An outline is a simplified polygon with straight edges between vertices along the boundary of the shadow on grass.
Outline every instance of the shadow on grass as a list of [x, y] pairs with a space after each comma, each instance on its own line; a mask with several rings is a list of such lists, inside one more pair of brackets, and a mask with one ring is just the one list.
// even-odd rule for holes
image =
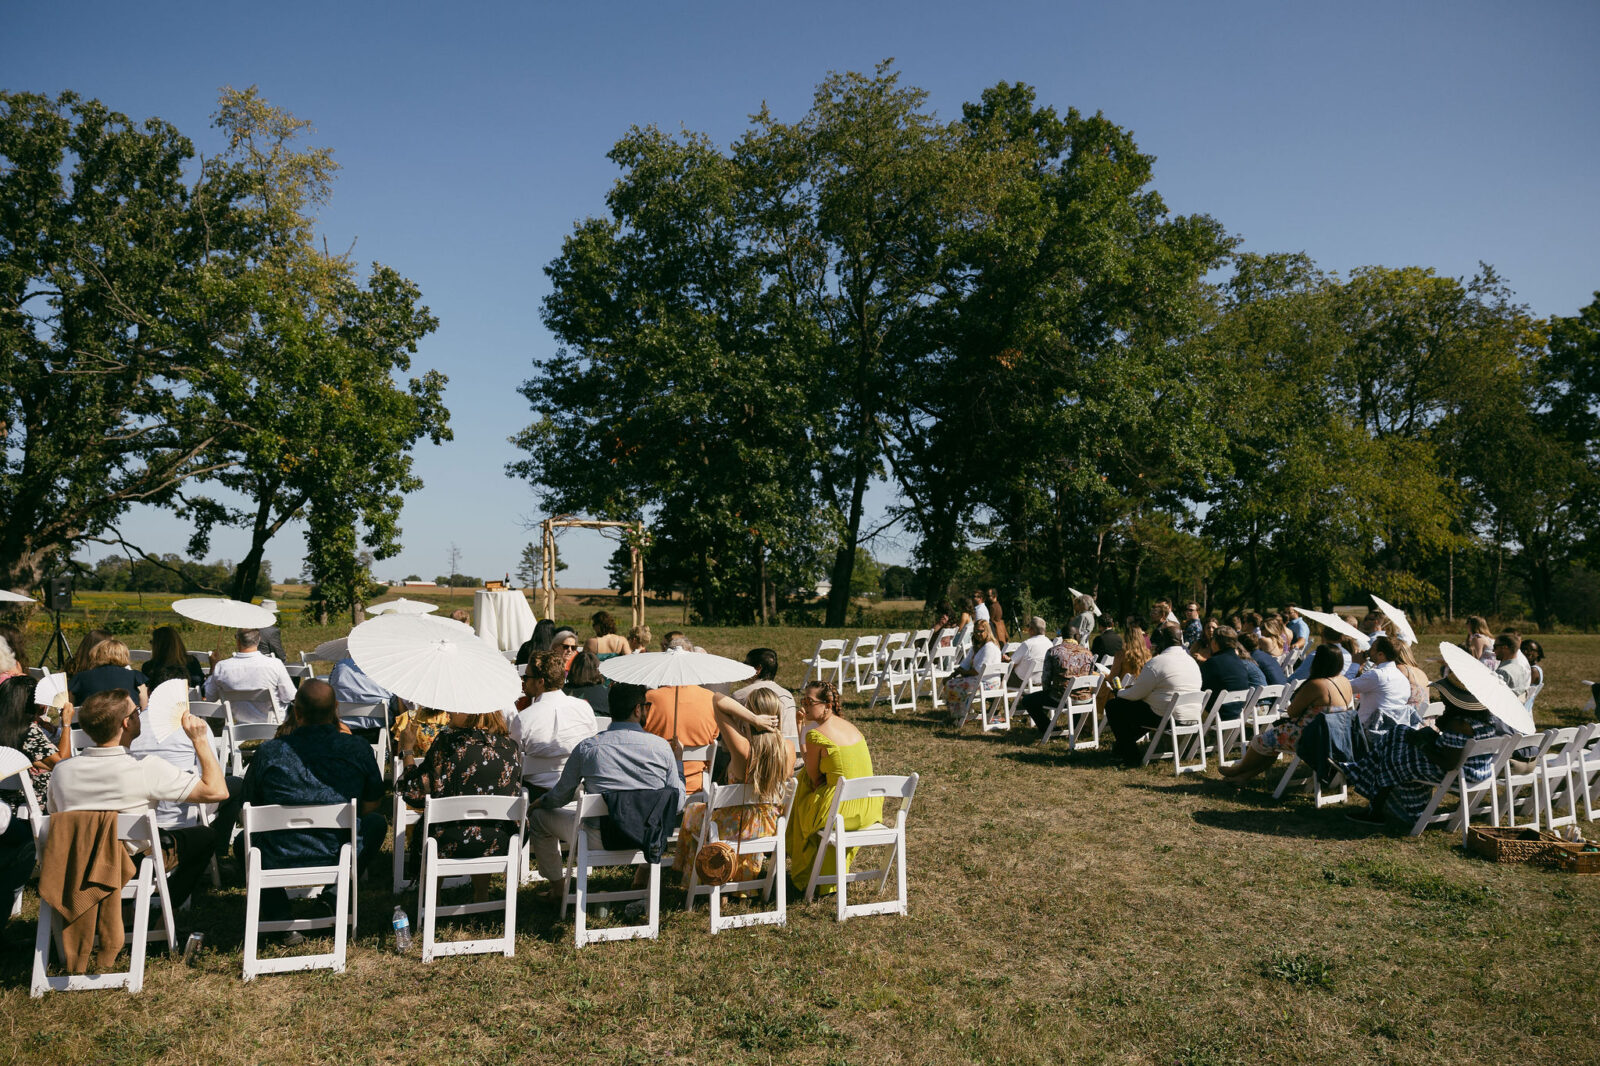
[[1371, 837], [1381, 832], [1347, 821], [1342, 809], [1310, 810], [1298, 811], [1281, 807], [1241, 810], [1206, 809], [1193, 812], [1191, 818], [1199, 825], [1257, 835], [1315, 840], [1332, 839], [1341, 840]]
[[1065, 766], [1114, 768], [1120, 766], [1120, 762], [1110, 751], [1091, 749], [1074, 752], [1064, 748], [1044, 748], [1030, 746], [1023, 749], [1002, 753], [1000, 757], [1025, 765], [1058, 767]]

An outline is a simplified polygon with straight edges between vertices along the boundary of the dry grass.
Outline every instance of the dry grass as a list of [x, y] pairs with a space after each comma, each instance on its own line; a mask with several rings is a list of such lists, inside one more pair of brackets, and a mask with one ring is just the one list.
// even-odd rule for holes
[[[396, 960], [385, 931], [392, 902], [381, 884], [366, 889], [348, 973], [239, 979], [243, 894], [233, 886], [196, 904], [195, 921], [214, 946], [197, 969], [153, 958], [144, 993], [26, 997], [27, 950], [0, 953], [0, 1011], [11, 1037], [0, 1061], [274, 1063], [716, 1062], [889, 1063], [1110, 1061], [1147, 1063], [1600, 1061], [1600, 881], [1465, 858], [1447, 833], [1416, 840], [1362, 833], [1335, 809], [1315, 811], [1302, 799], [1279, 805], [1260, 786], [1235, 793], [1216, 782], [1152, 768], [1124, 772], [1099, 755], [1037, 750], [1029, 727], [1004, 736], [957, 735], [927, 709], [894, 718], [859, 699], [848, 710], [869, 738], [878, 772], [923, 775], [911, 821], [911, 916], [833, 922], [829, 905], [792, 907], [789, 927], [707, 934], [705, 912], [667, 911], [660, 941], [571, 948], [571, 929], [525, 894], [516, 959]], [[1600, 638], [1554, 637], [1541, 724], [1578, 720], [1579, 678], [1600, 674]], [[739, 655], [755, 643], [777, 647], [792, 685], [817, 631], [749, 628], [695, 632], [710, 650]], [[320, 634], [290, 630], [290, 645], [311, 645]]]

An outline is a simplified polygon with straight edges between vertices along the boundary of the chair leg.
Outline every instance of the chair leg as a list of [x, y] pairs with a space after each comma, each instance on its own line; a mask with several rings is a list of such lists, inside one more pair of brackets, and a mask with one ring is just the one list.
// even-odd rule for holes
[[243, 949], [243, 980], [247, 982], [254, 978], [257, 959], [260, 917], [261, 869], [259, 852], [252, 848], [249, 853], [246, 880], [247, 897]]

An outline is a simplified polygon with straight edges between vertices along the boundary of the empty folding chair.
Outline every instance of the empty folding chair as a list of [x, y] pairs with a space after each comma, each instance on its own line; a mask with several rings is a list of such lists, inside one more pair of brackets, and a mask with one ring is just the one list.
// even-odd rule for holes
[[856, 638], [849, 652], [844, 658], [844, 662], [848, 669], [857, 694], [876, 681], [877, 648], [881, 638], [877, 635], [861, 635]]
[[[1047, 744], [1058, 732], [1064, 732], [1068, 739], [1070, 751], [1100, 748], [1100, 712], [1098, 706], [1098, 694], [1105, 681], [1105, 676], [1097, 672], [1068, 679], [1066, 688], [1053, 711], [1050, 723], [1041, 735], [1039, 744]], [[1083, 736], [1085, 726], [1091, 730], [1091, 737], [1086, 741]]]
[[1555, 738], [1541, 755], [1535, 768], [1537, 773], [1536, 794], [1540, 817], [1544, 828], [1550, 832], [1578, 822], [1580, 802], [1576, 788], [1580, 754], [1598, 725], [1590, 724], [1554, 730]]
[[[165, 870], [153, 810], [140, 814], [118, 814], [118, 839], [132, 845], [146, 856], [122, 891], [121, 898], [134, 900], [134, 911], [129, 970], [118, 973], [48, 977], [52, 946], [60, 946], [56, 913], [47, 901], [40, 899], [29, 994], [37, 999], [49, 991], [71, 991], [123, 988], [133, 994], [142, 989], [148, 941], [152, 897], [160, 900], [169, 953], [176, 951], [175, 928], [165, 894]], [[41, 852], [47, 844], [51, 819], [45, 816], [39, 825], [38, 846]]]
[[[918, 780], [917, 773], [906, 776], [877, 776], [861, 778], [842, 778], [838, 780], [808, 881], [805, 899], [809, 904], [821, 885], [837, 886], [836, 920], [841, 922], [850, 917], [889, 913], [908, 914], [906, 824]], [[890, 826], [882, 820], [857, 829], [847, 829], [839, 808], [846, 802], [869, 798], [900, 799], [900, 805]], [[880, 893], [886, 888], [891, 872], [897, 876], [897, 892], [894, 898], [872, 903], [849, 905], [847, 899], [848, 883], [877, 879]], [[846, 872], [851, 849], [888, 845], [892, 850], [882, 868]], [[822, 874], [823, 865], [830, 848], [834, 856], [834, 874]]]
[[957, 661], [957, 657], [952, 634], [947, 633], [942, 635], [937, 646], [931, 649], [921, 680], [925, 685], [932, 706], [936, 711], [944, 705], [942, 694], [944, 683], [953, 672]]
[[893, 652], [881, 671], [869, 705], [870, 710], [882, 698], [888, 698], [892, 714], [904, 709], [916, 710], [916, 700], [915, 651], [908, 645], [903, 645]]
[[[1539, 766], [1545, 753], [1553, 744], [1559, 731], [1552, 729], [1540, 734], [1530, 734], [1520, 737], [1513, 745], [1513, 755], [1502, 764], [1499, 780], [1504, 793], [1500, 824], [1512, 828], [1538, 828], [1540, 824], [1538, 797]], [[1523, 760], [1514, 752], [1534, 748], [1531, 759]]]
[[833, 680], [838, 688], [842, 690], [844, 682], [843, 660], [848, 641], [840, 639], [820, 639], [812, 657], [801, 660], [808, 666], [804, 682]]
[[[427, 962], [438, 956], [498, 952], [508, 958], [514, 955], [517, 891], [520, 879], [522, 829], [527, 809], [527, 794], [522, 792], [515, 796], [427, 797], [418, 832], [423, 834], [420, 872], [419, 913], [422, 961]], [[475, 858], [446, 858], [438, 854], [438, 841], [431, 836], [433, 826], [460, 821], [481, 822], [506, 821], [516, 826], [505, 854]], [[498, 938], [436, 942], [436, 918], [486, 913], [499, 910], [504, 912], [504, 934]], [[504, 898], [444, 906], [438, 903], [438, 889], [443, 878], [498, 874], [504, 876]]]
[[[354, 889], [358, 848], [356, 800], [341, 804], [294, 806], [244, 804], [240, 813], [246, 851], [246, 912], [243, 951], [243, 980], [249, 981], [262, 974], [327, 968], [339, 973], [345, 970], [347, 936], [354, 931], [357, 919]], [[259, 836], [275, 831], [304, 832], [312, 830], [335, 830], [349, 835], [348, 841], [341, 842], [338, 857], [332, 865], [263, 869]], [[334, 912], [333, 916], [267, 921], [260, 919], [261, 893], [268, 888], [328, 887], [334, 888]], [[257, 958], [261, 933], [315, 931], [332, 927], [334, 943], [332, 952], [267, 959]]]
[[1579, 800], [1583, 804], [1585, 820], [1593, 821], [1600, 806], [1600, 725], [1597, 725], [1588, 740], [1575, 755], [1574, 787]]
[[[1204, 772], [1207, 766], [1207, 758], [1203, 722], [1206, 694], [1203, 690], [1182, 694], [1166, 693], [1162, 719], [1152, 731], [1142, 762], [1145, 766], [1158, 757], [1163, 741], [1170, 741], [1171, 751], [1175, 774], [1194, 771]], [[1198, 762], [1185, 764], [1185, 756], [1198, 751]], [[1152, 710], [1156, 706], [1151, 700]]]
[[[602, 796], [579, 793], [575, 801], [576, 816], [568, 842], [568, 863], [563, 883], [561, 917], [565, 918], [569, 907], [574, 911], [575, 945], [580, 948], [590, 943], [630, 939], [656, 939], [659, 932], [661, 862], [650, 863], [640, 850], [610, 850], [591, 846], [584, 825], [584, 820], [606, 816], [607, 809]], [[598, 904], [626, 903], [641, 900], [646, 902], [646, 920], [643, 924], [595, 929], [588, 925], [587, 907]], [[647, 888], [603, 891], [591, 891], [589, 887], [590, 871], [596, 867], [646, 866], [649, 872]]]
[[[786, 920], [787, 874], [785, 839], [795, 788], [792, 778], [785, 786], [778, 804], [760, 804], [744, 784], [720, 786], [713, 790], [693, 849], [695, 854], [707, 844], [723, 841], [732, 846], [736, 854], [736, 865], [749, 856], [765, 856], [765, 872], [751, 878], [730, 880], [713, 886], [701, 883], [697, 865], [691, 869], [685, 885], [685, 907], [692, 912], [700, 895], [708, 897], [711, 932], [762, 924], [784, 925]], [[718, 811], [777, 806], [774, 832], [745, 838], [724, 837], [716, 818]], [[724, 892], [758, 892], [763, 900], [776, 900], [773, 909], [726, 916], [721, 913]], [[753, 809], [746, 817], [761, 817]]]

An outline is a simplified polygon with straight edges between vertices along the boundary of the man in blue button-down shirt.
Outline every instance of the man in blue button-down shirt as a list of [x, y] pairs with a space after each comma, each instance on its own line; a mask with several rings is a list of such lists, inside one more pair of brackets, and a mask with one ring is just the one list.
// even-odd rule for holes
[[[680, 757], [681, 749], [646, 731], [641, 724], [647, 709], [647, 689], [640, 685], [613, 684], [609, 693], [609, 707], [613, 721], [608, 730], [579, 742], [568, 758], [558, 782], [536, 802], [529, 814], [529, 840], [541, 875], [558, 888], [563, 868], [559, 842], [571, 835], [575, 812], [561, 809], [573, 799], [580, 783], [589, 795], [618, 791], [676, 789], [680, 811], [686, 799]], [[598, 827], [586, 826], [591, 848], [602, 848]]]

